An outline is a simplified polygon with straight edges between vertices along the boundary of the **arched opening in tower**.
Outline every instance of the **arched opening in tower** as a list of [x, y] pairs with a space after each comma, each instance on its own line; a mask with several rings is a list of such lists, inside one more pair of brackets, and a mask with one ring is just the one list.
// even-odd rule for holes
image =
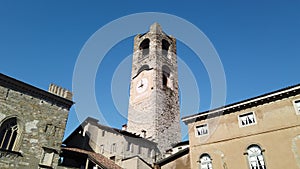
[[172, 89], [173, 87], [171, 76], [171, 71], [169, 67], [165, 65], [163, 65], [162, 70], [162, 84], [164, 88], [168, 87], [168, 88]]
[[166, 57], [167, 57], [170, 44], [167, 40], [163, 39], [162, 42], [162, 55]]
[[150, 40], [148, 39], [144, 39], [141, 43], [139, 47], [140, 50], [142, 50], [142, 55], [145, 56], [149, 54], [149, 50]]

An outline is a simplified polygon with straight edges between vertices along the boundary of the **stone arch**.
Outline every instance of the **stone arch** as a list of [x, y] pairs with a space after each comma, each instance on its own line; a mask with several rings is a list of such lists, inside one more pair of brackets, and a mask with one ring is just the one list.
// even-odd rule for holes
[[0, 148], [5, 150], [12, 151], [18, 151], [20, 148], [22, 138], [22, 134], [24, 129], [24, 126], [22, 122], [18, 117], [14, 116], [9, 116], [7, 117], [1, 121], [0, 126]]
[[169, 67], [165, 65], [163, 65], [162, 68], [162, 85], [163, 87], [167, 87], [172, 89], [173, 88], [173, 84], [172, 80], [171, 76], [172, 78], [172, 73]]
[[150, 40], [147, 38], [145, 39], [141, 42], [139, 46], [139, 50], [141, 50], [143, 55], [144, 56], [149, 54], [149, 52]]
[[169, 50], [170, 44], [167, 40], [163, 39], [162, 40], [162, 46], [161, 44], [162, 51], [162, 55], [166, 57], [168, 56], [168, 52]]
[[149, 65], [145, 64], [147, 65], [142, 65], [138, 71], [137, 74], [138, 74], [145, 70], [149, 70], [150, 69]]
[[142, 65], [139, 70], [138, 70], [136, 74], [132, 79], [134, 79], [142, 72], [146, 70], [150, 70], [154, 68], [150, 68], [149, 65], [145, 64], [147, 65]]

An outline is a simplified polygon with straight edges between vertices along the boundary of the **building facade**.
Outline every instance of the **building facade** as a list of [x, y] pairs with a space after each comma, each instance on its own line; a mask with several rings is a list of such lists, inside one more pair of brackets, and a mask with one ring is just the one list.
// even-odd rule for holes
[[137, 166], [142, 169], [141, 166], [151, 167], [151, 164], [156, 161], [156, 159], [160, 153], [157, 147], [157, 143], [153, 142], [142, 137], [131, 133], [127, 132], [125, 126], [122, 130], [102, 125], [98, 123], [98, 120], [91, 118], [87, 118], [63, 143], [64, 147], [61, 155], [62, 159], [60, 167], [65, 168], [84, 168], [89, 165], [86, 162], [86, 157], [80, 158], [74, 158], [74, 154], [70, 154], [70, 147], [72, 151], [73, 148], [98, 154], [112, 161], [119, 166], [125, 168], [129, 169], [128, 165], [133, 164]]
[[2, 74], [0, 74], [0, 168], [20, 168], [24, 169], [41, 168], [55, 168], [58, 164], [60, 149], [64, 133], [69, 110], [73, 103], [71, 100], [72, 96], [71, 92], [55, 85], [50, 85], [49, 92], [42, 90], [30, 85]]
[[190, 169], [189, 142], [187, 141], [183, 141], [185, 142], [176, 143], [178, 144], [173, 145], [172, 149], [169, 149], [163, 159], [160, 160], [154, 163], [154, 169]]
[[192, 169], [239, 169], [243, 168], [256, 169], [275, 169], [288, 168], [293, 169], [300, 168], [300, 84], [249, 99], [223, 107], [183, 118], [182, 120], [187, 124], [189, 129], [190, 149], [190, 163]]
[[181, 141], [180, 118], [178, 82], [176, 47], [176, 39], [164, 33], [159, 24], [155, 23], [150, 28], [149, 32], [135, 36], [134, 41], [134, 50], [132, 62], [132, 69], [130, 89], [130, 93], [128, 115], [128, 131], [134, 133], [142, 135], [146, 135], [146, 138], [157, 143], [161, 153], [170, 148], [172, 144], [177, 143]]

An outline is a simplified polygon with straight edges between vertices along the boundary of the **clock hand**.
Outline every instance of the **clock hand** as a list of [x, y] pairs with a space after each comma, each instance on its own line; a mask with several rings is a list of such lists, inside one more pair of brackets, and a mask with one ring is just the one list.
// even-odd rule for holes
[[144, 86], [143, 81], [142, 79], [140, 82], [141, 83], [139, 87], [137, 88], [140, 88]]
[[144, 85], [142, 82], [141, 85], [137, 88], [142, 88]]

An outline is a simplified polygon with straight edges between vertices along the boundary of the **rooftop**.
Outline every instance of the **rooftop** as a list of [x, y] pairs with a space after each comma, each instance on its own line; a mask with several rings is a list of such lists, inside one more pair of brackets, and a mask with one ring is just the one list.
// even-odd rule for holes
[[141, 135], [135, 135], [137, 134], [133, 133], [123, 130], [99, 124], [97, 119], [96, 119], [89, 117], [77, 127], [63, 142], [63, 144], [65, 144], [71, 139], [72, 135], [77, 134], [78, 132], [85, 124], [90, 123], [102, 129], [106, 129], [105, 130], [121, 134], [122, 135], [134, 138], [142, 139], [142, 140], [150, 143], [156, 144], [156, 143], [149, 140], [140, 136]]
[[84, 150], [77, 148], [72, 148], [62, 147], [62, 151], [66, 151], [78, 153], [87, 155], [89, 159], [93, 161], [97, 164], [101, 166], [103, 166], [110, 169], [122, 169], [121, 167], [116, 164], [111, 160], [100, 154], [93, 152]]
[[74, 102], [70, 100], [51, 93], [47, 91], [43, 90], [31, 85], [18, 80], [0, 73], [0, 85], [8, 88], [14, 90], [22, 92], [34, 97], [41, 98], [48, 101], [56, 104], [57, 105], [65, 107], [69, 110], [70, 108], [74, 103]]
[[255, 97], [241, 101], [234, 103], [226, 105], [225, 106], [210, 110], [198, 113], [194, 115], [187, 116], [182, 118], [182, 120], [185, 124], [211, 118], [222, 115], [231, 113], [248, 108], [249, 108], [267, 103], [293, 96], [300, 94], [300, 84], [295, 85], [291, 86], [281, 89], [268, 93]]

